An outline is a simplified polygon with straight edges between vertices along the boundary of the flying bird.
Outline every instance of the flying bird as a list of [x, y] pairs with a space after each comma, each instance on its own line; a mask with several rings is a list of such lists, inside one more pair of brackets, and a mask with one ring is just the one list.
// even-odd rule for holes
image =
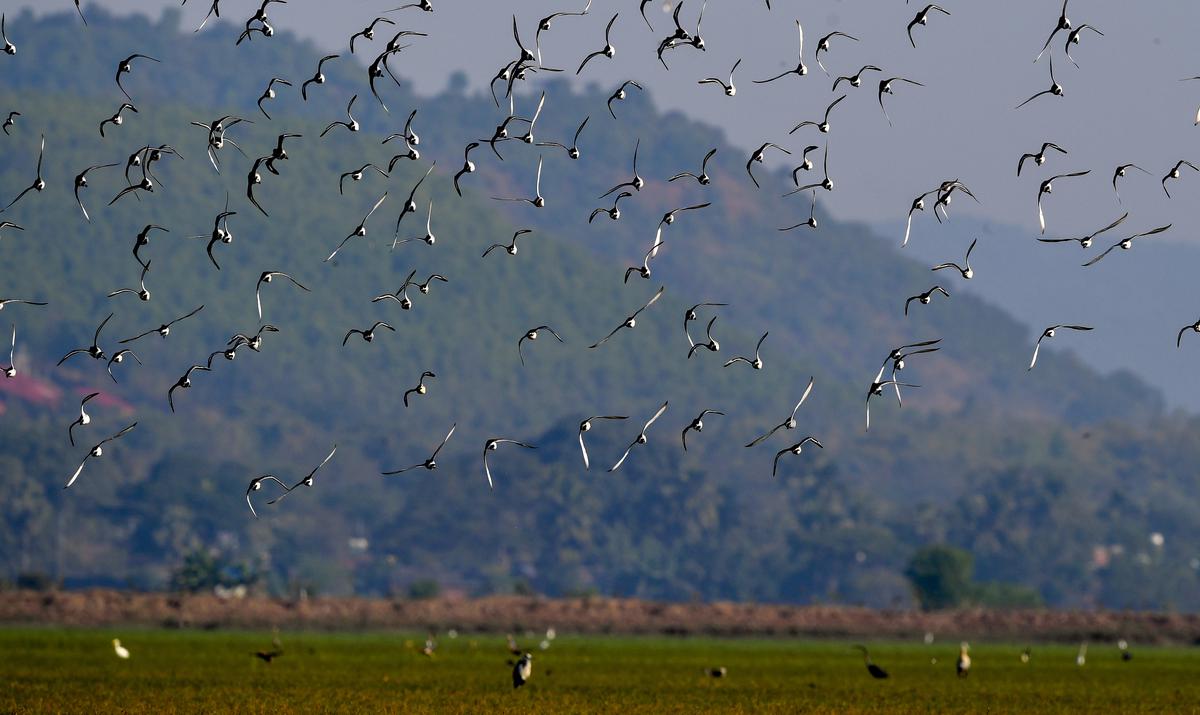
[[131, 338], [119, 341], [118, 344], [129, 344], [141, 338], [155, 333], [159, 334], [161, 338], [165, 339], [169, 336], [171, 327], [176, 324], [193, 316], [200, 312], [205, 307], [203, 304], [198, 307], [187, 314], [163, 324], [156, 328], [150, 329]]
[[90, 166], [74, 178], [74, 194], [77, 202], [86, 220], [90, 222], [91, 220], [86, 208], [83, 203], [79, 193], [80, 189], [88, 187], [88, 173], [96, 170], [118, 166], [120, 164], [114, 163], [103, 164]]
[[746, 164], [746, 172], [756, 187], [761, 188], [757, 180], [752, 173], [752, 168], [755, 163], [763, 163], [766, 149], [771, 148], [775, 148], [789, 155], [792, 153], [785, 148], [771, 142], [765, 142], [757, 149], [752, 153]]
[[1047, 94], [1060, 97], [1064, 95], [1064, 90], [1062, 86], [1058, 84], [1054, 76], [1053, 67], [1053, 58], [1051, 55], [1050, 62], [1050, 74], [1051, 84], [1049, 88], [1033, 95], [1015, 107], [1019, 109], [1039, 97]]
[[940, 6], [935, 4], [929, 4], [919, 11], [911, 22], [907, 26], [906, 32], [912, 46], [915, 50], [916, 45], [912, 35], [913, 28], [918, 25], [923, 26], [927, 25], [929, 16], [932, 11], [936, 11], [948, 16], [952, 14]]
[[403, 473], [416, 468], [423, 468], [427, 470], [436, 470], [438, 467], [436, 460], [437, 455], [445, 446], [453, 434], [456, 428], [456, 423], [454, 423], [442, 441], [429, 457], [421, 463], [407, 467], [391, 471], [382, 472], [381, 475], [394, 475]]
[[[95, 332], [93, 341], [90, 347], [71, 350], [58, 361], [57, 365], [61, 365], [69, 358], [77, 354], [85, 354], [94, 359], [105, 359], [105, 354], [98, 344], [99, 336], [104, 327], [114, 314], [110, 313], [100, 324], [97, 328]], [[0, 310], [2, 310], [5, 301], [0, 301]]]
[[946, 290], [939, 285], [935, 285], [927, 291], [911, 297], [907, 298], [904, 305], [904, 314], [908, 316], [909, 304], [916, 299], [922, 305], [926, 305], [930, 304], [932, 297], [935, 293], [940, 293], [948, 298], [950, 295]]
[[707, 173], [707, 167], [709, 160], [717, 153], [717, 148], [713, 148], [706, 153], [703, 159], [700, 174], [695, 174], [687, 171], [676, 174], [667, 181], [672, 182], [685, 177], [689, 177], [694, 179], [702, 186], [708, 186], [711, 182], [711, 178]]
[[593, 427], [593, 421], [598, 420], [627, 420], [628, 416], [601, 415], [591, 417], [582, 421], [579, 426], [578, 437], [585, 466], [585, 470], [590, 468], [589, 458], [584, 439], [584, 433], [590, 431]]
[[1067, 329], [1075, 331], [1090, 331], [1094, 328], [1081, 325], [1059, 324], [1048, 327], [1044, 330], [1039, 337], [1036, 343], [1031, 362], [1027, 370], [1032, 370], [1036, 363], [1043, 340], [1054, 338], [1058, 330], [1063, 329]]
[[1179, 179], [1181, 175], [1181, 168], [1185, 166], [1200, 172], [1200, 168], [1186, 160], [1179, 160], [1165, 176], [1161, 180], [1161, 184], [1168, 198], [1172, 198], [1167, 187], [1167, 181], [1173, 179]]
[[1055, 150], [1065, 155], [1069, 153], [1066, 150], [1054, 143], [1046, 141], [1036, 153], [1028, 153], [1022, 154], [1019, 160], [1017, 170], [1017, 176], [1020, 176], [1025, 160], [1032, 159], [1037, 166], [1042, 166], [1046, 162], [1048, 150]]
[[40, 145], [37, 166], [36, 178], [28, 187], [23, 190], [10, 202], [2, 209], [0, 209], [0, 213], [3, 213], [14, 205], [30, 191], [42, 192], [46, 187], [46, 183], [41, 174], [45, 143], [44, 135], [42, 135]]
[[681, 438], [684, 450], [687, 451], [686, 435], [690, 431], [694, 431], [698, 433], [702, 432], [704, 427], [703, 419], [706, 415], [713, 414], [722, 416], [726, 413], [717, 410], [705, 409], [696, 416], [682, 431]]
[[806, 76], [808, 69], [803, 60], [804, 38], [803, 27], [798, 19], [796, 25], [799, 36], [799, 41], [798, 62], [796, 67], [764, 80], [754, 80], [754, 83], [759, 84], [769, 83], [782, 78], [790, 74], [794, 74], [798, 76]]
[[343, 348], [347, 343], [349, 337], [354, 334], [359, 334], [364, 341], [368, 343], [373, 342], [375, 335], [375, 331], [380, 328], [385, 328], [394, 332], [396, 330], [391, 325], [383, 321], [376, 321], [370, 328], [365, 330], [355, 329], [350, 329], [346, 334], [343, 341]]
[[91, 458], [97, 458], [102, 457], [104, 453], [103, 446], [122, 437], [136, 427], [139, 423], [135, 422], [113, 435], [103, 440], [90, 449], [82, 461], [77, 469], [65, 485], [64, 489], [70, 488], [78, 478], [87, 462]]
[[660, 286], [657, 292], [640, 308], [627, 318], [607, 335], [599, 341], [588, 348], [594, 349], [603, 344], [613, 337], [617, 332], [624, 328], [633, 329], [636, 325], [636, 317], [656, 302], [661, 297], [665, 290], [665, 286]]
[[815, 377], [811, 377], [801, 397], [794, 407], [789, 417], [749, 443], [744, 446], [747, 448], [753, 447], [767, 439], [780, 429], [789, 430], [793, 429], [797, 426], [796, 415], [800, 408], [808, 398], [814, 386], [815, 381]]
[[645, 424], [634, 441], [630, 443], [622, 457], [607, 471], [612, 472], [617, 470], [625, 461], [634, 447], [640, 445], [645, 445], [648, 441], [646, 433], [649, 428], [666, 410], [669, 403], [665, 401], [661, 407], [656, 412]]
[[930, 270], [935, 271], [952, 268], [958, 271], [966, 281], [973, 277], [973, 271], [969, 259], [970, 255], [977, 243], [977, 238], [973, 240], [968, 249], [964, 261], [965, 266], [960, 266], [954, 262], [947, 262], [936, 265]]
[[99, 125], [99, 132], [104, 139], [105, 137], [105, 125], [110, 124], [117, 126], [122, 126], [124, 122], [123, 112], [127, 110], [138, 113], [137, 108], [132, 104], [127, 102], [121, 104], [116, 113], [110, 117], [102, 121]]
[[252, 492], [259, 491], [263, 488], [264, 482], [269, 481], [276, 483], [286, 492], [289, 488], [282, 481], [273, 475], [268, 474], [255, 478], [250, 482], [245, 494], [247, 503], [254, 517], [258, 518], [250, 498]]
[[293, 491], [301, 486], [312, 487], [314, 484], [315, 474], [332, 459], [337, 450], [337, 446], [335, 443], [331, 451], [323, 461], [319, 464], [305, 477], [278, 496], [274, 499], [268, 502], [268, 504], [273, 504], [281, 500]]
[[403, 395], [403, 403], [406, 408], [409, 406], [408, 400], [409, 394], [414, 394], [422, 396], [426, 394], [428, 389], [425, 383], [425, 378], [437, 378], [436, 374], [427, 370], [423, 371], [416, 386], [406, 391]]
[[1046, 238], [1038, 237], [1036, 240], [1047, 243], [1070, 242], [1079, 242], [1082, 248], [1086, 249], [1090, 248], [1095, 238], [1101, 234], [1106, 232], [1122, 224], [1128, 217], [1130, 213], [1126, 212], [1108, 225], [1090, 234], [1081, 237], [1061, 238]]
[[820, 122], [808, 120], [809, 121], [803, 121], [796, 125], [790, 130], [789, 134], [794, 133], [801, 128], [805, 126], [816, 126], [821, 133], [829, 133], [831, 126], [829, 120], [830, 115], [833, 109], [848, 96], [843, 94], [827, 106], [824, 113], [823, 118]]
[[828, 72], [821, 62], [821, 53], [830, 51], [830, 41], [835, 37], [844, 37], [853, 41], [859, 41], [859, 38], [855, 37], [843, 32], [837, 31], [833, 31], [818, 40], [814, 57], [819, 67], [828, 75]]
[[779, 451], [775, 456], [772, 474], [773, 477], [777, 476], [777, 471], [779, 460], [786, 454], [799, 455], [802, 453], [804, 445], [810, 443], [815, 445], [819, 448], [823, 448], [823, 444], [814, 437], [810, 435], [799, 442]]
[[602, 56], [610, 59], [614, 57], [615, 53], [615, 48], [611, 42], [610, 35], [612, 27], [620, 13], [615, 13], [606, 26], [605, 35], [605, 46], [600, 50], [586, 55], [578, 67], [576, 74], [579, 75], [584, 67], [593, 59]]
[[276, 276], [285, 278], [299, 288], [307, 292], [311, 292], [310, 289], [304, 286], [288, 273], [280, 271], [265, 271], [261, 273], [256, 285], [256, 303], [259, 319], [262, 320], [261, 294], [261, 289], [263, 285], [271, 283]]
[[524, 366], [523, 354], [521, 350], [524, 341], [528, 340], [533, 342], [537, 340], [541, 331], [548, 332], [561, 343], [565, 341], [549, 326], [542, 325], [526, 331], [518, 341], [518, 350], [522, 366]]
[[[627, 80], [619, 86], [617, 90], [608, 98], [606, 104], [611, 116], [616, 119], [615, 113], [613, 112], [612, 103], [615, 101], [624, 101], [627, 97], [627, 87], [631, 86], [641, 90], [643, 89], [642, 85], [633, 80]], [[530, 126], [532, 127], [532, 122]]]
[[150, 56], [138, 53], [136, 53], [124, 59], [119, 63], [116, 71], [115, 80], [118, 86], [129, 101], [133, 101], [131, 97], [121, 83], [122, 76], [132, 72], [132, 64], [135, 59], [146, 59], [160, 64], [160, 60]]
[[80, 415], [69, 427], [69, 439], [71, 446], [75, 445], [73, 434], [73, 430], [76, 425], [82, 427], [91, 423], [91, 418], [86, 409], [86, 404], [91, 400], [100, 395], [100, 392], [93, 392], [84, 397], [80, 405]]
[[698, 81], [698, 84], [717, 84], [721, 86], [726, 96], [731, 97], [736, 96], [736, 87], [734, 83], [734, 73], [743, 60], [739, 58], [733, 66], [729, 74], [729, 79], [727, 83], [719, 78], [713, 77], [706, 78]]
[[512, 444], [529, 449], [535, 449], [537, 448], [533, 445], [511, 439], [501, 438], [492, 438], [485, 442], [483, 453], [483, 462], [490, 490], [494, 490], [494, 484], [488, 461], [488, 452], [496, 451], [501, 444]]
[[1083, 267], [1089, 267], [1097, 263], [1115, 249], [1129, 250], [1132, 246], [1135, 239], [1160, 234], [1170, 229], [1172, 225], [1168, 224], [1150, 230], [1145, 232], [1138, 233], [1123, 239], [1114, 244], [1092, 259], [1083, 264]]
[[902, 77], [891, 77], [880, 82], [878, 89], [878, 101], [883, 112], [890, 125], [892, 125], [892, 121], [884, 105], [883, 98], [885, 94], [891, 95], [894, 94], [892, 87], [893, 82], [901, 82], [920, 87], [924, 87], [925, 85], [916, 81]]
[[326, 81], [326, 77], [323, 71], [323, 66], [326, 62], [340, 58], [339, 54], [325, 56], [320, 59], [315, 73], [312, 78], [302, 83], [302, 97], [303, 101], [307, 102], [307, 87], [311, 84], [323, 85]]
[[728, 367], [739, 362], [743, 362], [749, 365], [756, 370], [762, 369], [764, 363], [761, 358], [760, 353], [761, 346], [769, 334], [769, 331], [763, 334], [756, 345], [755, 354], [753, 360], [749, 358], [741, 356], [734, 357], [725, 363], [723, 367]]
[[1042, 203], [1043, 196], [1051, 194], [1053, 189], [1053, 182], [1059, 179], [1066, 178], [1083, 176], [1089, 174], [1091, 170], [1080, 171], [1057, 175], [1044, 180], [1040, 183], [1037, 198], [1037, 204], [1040, 229], [1044, 236], [1046, 225]]

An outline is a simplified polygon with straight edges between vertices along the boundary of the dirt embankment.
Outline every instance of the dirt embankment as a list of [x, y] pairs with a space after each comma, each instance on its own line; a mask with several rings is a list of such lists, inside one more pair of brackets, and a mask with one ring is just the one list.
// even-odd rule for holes
[[509, 596], [399, 600], [352, 598], [315, 598], [299, 600], [263, 598], [221, 599], [213, 595], [184, 595], [94, 590], [77, 592], [12, 591], [0, 593], [0, 622], [11, 624], [52, 624], [70, 626], [136, 625], [203, 629], [272, 627], [341, 630], [395, 629], [500, 632], [553, 627], [562, 632], [587, 633], [884, 638], [913, 639], [931, 631], [939, 637], [1028, 641], [1114, 640], [1123, 637], [1142, 642], [1200, 643], [1200, 615], [1123, 612], [1012, 611], [968, 610], [933, 613], [876, 610], [837, 606], [799, 606], [720, 603], [668, 603], [596, 597], [564, 599]]

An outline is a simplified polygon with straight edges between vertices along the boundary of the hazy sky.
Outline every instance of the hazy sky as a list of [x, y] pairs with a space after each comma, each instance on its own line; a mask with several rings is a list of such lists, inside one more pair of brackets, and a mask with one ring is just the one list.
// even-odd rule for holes
[[[1129, 210], [1128, 234], [1171, 222], [1167, 241], [1191, 241], [1197, 227], [1200, 176], [1187, 171], [1167, 199], [1159, 181], [1178, 159], [1200, 160], [1193, 123], [1200, 100], [1200, 82], [1179, 81], [1200, 73], [1193, 33], [1200, 24], [1200, 2], [1071, 0], [1068, 15], [1076, 26], [1086, 21], [1100, 30], [1072, 49], [1078, 68], [1063, 57], [1064, 32], [1052, 44], [1056, 76], [1066, 96], [1040, 98], [1018, 111], [1016, 104], [1049, 86], [1049, 61], [1033, 62], [1062, 8], [1055, 0], [942, 1], [951, 16], [933, 15], [927, 26], [914, 28], [915, 50], [904, 31], [922, 3], [774, 0], [771, 12], [761, 0], [708, 0], [702, 27], [707, 52], [684, 48], [668, 53], [669, 73], [656, 61], [653, 50], [672, 22], [658, 0], [647, 7], [653, 34], [637, 13], [637, 0], [595, 0], [587, 17], [560, 17], [542, 41], [544, 64], [573, 72], [584, 55], [603, 46], [604, 24], [619, 11], [614, 30], [615, 59], [593, 61], [578, 81], [614, 86], [621, 77], [640, 81], [658, 104], [723, 128], [732, 141], [748, 150], [770, 139], [793, 149], [829, 141], [834, 191], [819, 198], [838, 219], [868, 221], [900, 234], [912, 198], [946, 178], [960, 178], [972, 188], [982, 203], [957, 200], [952, 213], [976, 219], [938, 225], [927, 212], [915, 219], [913, 239], [927, 258], [931, 243], [956, 260], [981, 220], [1010, 226], [996, 243], [1023, 241], [1045, 252], [982, 245], [976, 255], [984, 295], [1035, 325], [1090, 319], [1106, 333], [1096, 365], [1133, 368], [1167, 390], [1171, 401], [1200, 408], [1200, 384], [1193, 388], [1191, 358], [1174, 348], [1171, 320], [1183, 324], [1200, 315], [1200, 292], [1181, 285], [1156, 291], [1154, 261], [1171, 261], [1152, 247], [1139, 246], [1137, 262], [1117, 254], [1095, 269], [1079, 269], [1079, 248], [1034, 244], [1038, 229], [1035, 199], [1040, 179], [1059, 173], [1091, 169], [1087, 177], [1060, 182], [1046, 202], [1048, 236], [1090, 233]], [[434, 0], [435, 13], [406, 10], [388, 15], [402, 27], [427, 32], [438, 41], [416, 38], [398, 66], [421, 92], [436, 92], [459, 70], [479, 89], [514, 55], [510, 11], [517, 6], [524, 42], [531, 47], [537, 20], [551, 12], [582, 9], [582, 1]], [[404, 0], [292, 1], [269, 8], [274, 25], [311, 39], [327, 50], [345, 52], [349, 35]], [[813, 56], [818, 38], [836, 28], [860, 39], [836, 38], [823, 61], [833, 75], [850, 74], [866, 63], [926, 85], [902, 86], [886, 100], [895, 126], [888, 126], [877, 101], [878, 73], [868, 74], [862, 87], [834, 94]], [[751, 83], [794, 66], [797, 47], [796, 19], [804, 24], [806, 75], [761, 86]], [[1017, 159], [1050, 140], [1070, 151], [1015, 176]], [[832, 116], [829, 136], [808, 127], [789, 137], [788, 130], [802, 119], [819, 119], [826, 105], [843, 92], [849, 95]], [[176, 0], [102, 0], [99, 4], [117, 11], [157, 14]], [[39, 12], [73, 10], [71, 0], [0, 0], [5, 12], [32, 6]], [[986, 261], [1019, 257], [1047, 262], [1028, 275], [1013, 266], [986, 277]], [[725, 77], [740, 57], [736, 98], [696, 81], [707, 76]], [[222, 17], [240, 23], [259, 5], [254, 0], [223, 0]], [[1110, 183], [1115, 166], [1132, 161], [1151, 172], [1124, 178], [1119, 203]], [[185, 26], [197, 26], [209, 8], [205, 0], [190, 0], [183, 9]], [[684, 0], [683, 23], [693, 27], [703, 0]]]

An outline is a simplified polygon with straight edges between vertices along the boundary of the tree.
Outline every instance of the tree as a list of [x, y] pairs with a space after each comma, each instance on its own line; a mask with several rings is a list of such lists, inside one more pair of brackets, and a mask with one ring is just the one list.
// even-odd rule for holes
[[975, 590], [972, 583], [973, 557], [968, 551], [945, 545], [931, 545], [918, 550], [911, 559], [905, 571], [916, 598], [923, 610], [938, 610], [957, 607], [970, 601]]

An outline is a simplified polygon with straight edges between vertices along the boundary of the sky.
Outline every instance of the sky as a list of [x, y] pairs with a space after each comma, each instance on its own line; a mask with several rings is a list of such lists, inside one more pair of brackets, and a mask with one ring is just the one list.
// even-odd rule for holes
[[[1034, 62], [1062, 7], [1052, 0], [942, 1], [951, 16], [933, 15], [927, 26], [913, 28], [913, 48], [905, 31], [920, 3], [775, 0], [771, 11], [759, 0], [685, 0], [680, 19], [692, 28], [703, 3], [706, 52], [685, 48], [668, 53], [669, 72], [655, 60], [654, 48], [672, 24], [660, 0], [646, 7], [654, 32], [641, 20], [635, 0], [593, 0], [588, 16], [558, 18], [542, 40], [543, 64], [573, 73], [583, 55], [603, 46], [604, 26], [615, 12], [613, 60], [595, 60], [575, 81], [638, 80], [658, 105], [723, 128], [732, 142], [749, 150], [768, 140], [794, 147], [829, 142], [831, 174], [839, 189], [819, 196], [824, 207], [840, 220], [867, 222], [900, 238], [912, 199], [945, 179], [960, 178], [980, 201], [956, 200], [951, 212], [967, 220], [939, 225], [927, 212], [915, 218], [911, 251], [932, 260], [958, 260], [969, 231], [994, 226], [977, 255], [980, 276], [972, 288], [1037, 328], [1092, 315], [1105, 332], [1099, 353], [1087, 358], [1102, 369], [1131, 368], [1165, 390], [1171, 403], [1200, 410], [1200, 387], [1190, 384], [1191, 357], [1173, 346], [1175, 329], [1200, 315], [1200, 295], [1183, 284], [1152, 291], [1160, 248], [1139, 246], [1138, 262], [1119, 254], [1094, 269], [1082, 269], [1066, 246], [1038, 245], [1037, 184], [1055, 173], [1091, 170], [1087, 176], [1061, 181], [1046, 200], [1047, 236], [1072, 236], [1097, 230], [1128, 210], [1130, 233], [1172, 223], [1162, 242], [1190, 242], [1199, 226], [1200, 175], [1183, 174], [1168, 200], [1159, 181], [1178, 159], [1200, 160], [1194, 146], [1200, 83], [1179, 81], [1200, 73], [1192, 35], [1200, 23], [1200, 2], [1166, 1], [1142, 4], [1071, 0], [1067, 13], [1075, 25], [1086, 22], [1105, 34], [1088, 33], [1072, 51], [1078, 68], [1063, 57], [1064, 32], [1052, 42], [1056, 78], [1064, 89], [1064, 97], [1044, 96], [1017, 110], [1016, 104], [1049, 86], [1049, 60]], [[269, 8], [272, 22], [333, 52], [345, 52], [348, 38], [378, 13], [436, 37], [457, 36], [460, 42], [412, 41], [400, 69], [422, 94], [439, 92], [453, 73], [463, 72], [478, 90], [513, 56], [511, 4], [472, 0], [435, 0], [433, 14], [411, 9], [389, 14], [402, 0], [351, 0], [347, 12], [331, 13], [327, 1], [292, 0]], [[830, 93], [831, 81], [813, 60], [817, 39], [836, 29], [859, 39], [836, 38], [822, 60], [834, 77], [871, 63], [926, 86], [900, 86], [888, 102], [891, 126], [876, 102], [877, 73], [868, 74], [863, 86]], [[537, 21], [552, 12], [582, 10], [582, 1], [521, 0], [518, 22], [530, 47]], [[100, 0], [111, 11], [156, 14], [179, 5], [173, 0]], [[806, 77], [789, 76], [765, 86], [752, 83], [795, 66], [798, 19], [804, 28]], [[1069, 151], [1016, 175], [1017, 160], [1050, 140]], [[828, 136], [808, 127], [789, 137], [788, 131], [802, 120], [819, 119], [828, 103], [844, 92], [848, 98], [833, 112]], [[5, 13], [29, 6], [42, 13], [73, 9], [70, 0], [0, 0]], [[709, 76], [725, 77], [740, 58], [735, 98], [697, 80]], [[224, 0], [221, 16], [234, 21], [251, 16], [257, 1]], [[1125, 178], [1119, 200], [1110, 183], [1116, 165], [1132, 162], [1148, 170]], [[182, 8], [185, 26], [197, 26], [209, 8], [204, 0], [191, 0]], [[1035, 275], [1021, 273], [1017, 256], [1046, 259]], [[1003, 262], [1005, 269], [987, 276], [987, 260]], [[1187, 281], [1187, 271], [1166, 271], [1172, 281]], [[793, 157], [779, 155], [770, 161], [790, 167]]]

